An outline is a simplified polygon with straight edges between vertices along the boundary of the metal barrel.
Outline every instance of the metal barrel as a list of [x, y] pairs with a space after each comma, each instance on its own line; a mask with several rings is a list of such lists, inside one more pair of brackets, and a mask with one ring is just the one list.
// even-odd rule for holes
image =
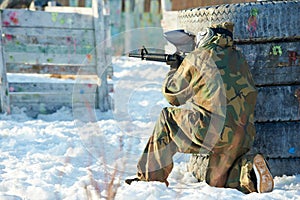
[[143, 54], [129, 53], [128, 56], [130, 57], [141, 58], [143, 60], [155, 61], [162, 62], [166, 62], [174, 59], [173, 56], [174, 55], [165, 54], [161, 54], [153, 53]]

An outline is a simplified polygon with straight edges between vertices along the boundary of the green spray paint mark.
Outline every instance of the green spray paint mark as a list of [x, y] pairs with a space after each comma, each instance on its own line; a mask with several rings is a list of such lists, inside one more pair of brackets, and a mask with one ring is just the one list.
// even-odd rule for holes
[[42, 114], [47, 114], [47, 110], [45, 104], [41, 103], [39, 107], [39, 112]]
[[60, 19], [60, 24], [65, 24], [65, 19]]
[[251, 16], [257, 16], [259, 14], [259, 10], [257, 8], [253, 8], [252, 10], [251, 8], [250, 15]]
[[52, 63], [53, 62], [53, 58], [49, 58], [48, 57], [47, 62]]
[[52, 21], [54, 22], [58, 21], [57, 20], [58, 13], [54, 13], [56, 12], [52, 13]]
[[281, 56], [282, 55], [282, 51], [281, 46], [277, 45], [275, 46], [273, 46], [272, 51], [273, 56], [274, 55], [278, 55]]

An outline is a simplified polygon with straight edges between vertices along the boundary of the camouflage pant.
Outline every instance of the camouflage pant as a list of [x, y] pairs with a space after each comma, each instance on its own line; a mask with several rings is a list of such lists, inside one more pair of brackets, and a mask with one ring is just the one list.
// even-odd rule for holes
[[[209, 122], [200, 112], [194, 112], [190, 110], [185, 110], [177, 108], [164, 108], [161, 113], [160, 117], [155, 126], [154, 130], [138, 163], [138, 170], [137, 175], [140, 180], [147, 181], [158, 181], [165, 182], [173, 167], [173, 162], [172, 157], [176, 152], [189, 153], [199, 153], [203, 148], [202, 144], [206, 136], [207, 130], [207, 126]], [[246, 193], [256, 191], [250, 178], [250, 172], [252, 169], [252, 161], [243, 157], [248, 152], [249, 148], [243, 146], [244, 142], [242, 141], [246, 139], [244, 128], [238, 128], [229, 144], [219, 143], [216, 144], [209, 156], [210, 157], [207, 169], [206, 177], [205, 181], [212, 186], [236, 188]]]
[[[231, 168], [228, 173], [228, 177], [226, 181], [225, 187], [230, 188], [235, 188], [245, 193], [256, 192], [257, 192], [255, 185], [255, 175], [253, 170], [252, 169], [253, 163], [253, 159], [255, 155], [243, 155], [235, 161], [235, 162]], [[205, 154], [194, 154], [190, 161], [189, 166], [189, 170], [193, 172], [194, 176], [199, 180], [197, 181], [206, 181], [206, 177], [208, 164], [210, 160], [209, 155]]]

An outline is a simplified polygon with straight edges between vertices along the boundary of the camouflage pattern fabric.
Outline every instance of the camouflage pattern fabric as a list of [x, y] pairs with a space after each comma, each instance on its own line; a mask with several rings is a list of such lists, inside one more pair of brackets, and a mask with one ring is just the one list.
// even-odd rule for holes
[[[164, 108], [155, 126], [154, 130], [138, 163], [138, 179], [146, 181], [158, 181], [165, 182], [172, 169], [173, 165], [172, 157], [176, 152], [191, 153], [209, 153], [209, 161], [206, 176], [206, 182], [212, 186], [236, 188], [244, 192], [252, 192], [253, 187], [248, 185], [253, 185], [251, 180], [246, 178], [251, 176], [240, 172], [248, 173], [252, 166], [246, 164], [249, 162], [243, 160], [243, 156], [250, 150], [255, 136], [254, 117], [254, 109], [256, 101], [257, 92], [247, 63], [242, 54], [232, 46], [232, 38], [226, 35], [217, 33], [212, 37], [187, 56], [177, 70], [174, 69], [169, 72], [163, 85], [163, 94], [170, 104], [177, 107], [172, 107]], [[213, 27], [221, 27], [233, 32], [233, 23], [224, 23]], [[189, 108], [181, 107], [188, 104]]]
[[[255, 174], [253, 170], [253, 160], [255, 156], [256, 155], [252, 155], [248, 154], [249, 155], [244, 155], [237, 159], [232, 166], [228, 173], [228, 177], [226, 182], [225, 187], [230, 188], [235, 188], [245, 193], [256, 192], [257, 192], [256, 185], [256, 181]], [[196, 172], [195, 177], [197, 177], [198, 181], [206, 181], [207, 168], [209, 161], [209, 155], [205, 154], [194, 154], [195, 157], [196, 155], [197, 161], [197, 171], [193, 171], [195, 174]]]

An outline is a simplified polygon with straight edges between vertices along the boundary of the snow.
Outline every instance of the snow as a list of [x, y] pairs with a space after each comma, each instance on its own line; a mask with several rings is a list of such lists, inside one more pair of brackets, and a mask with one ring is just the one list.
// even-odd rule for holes
[[[88, 199], [105, 199], [114, 195], [116, 199], [144, 200], [169, 199], [180, 199], [184, 200], [197, 199], [213, 200], [218, 199], [279, 199], [300, 199], [300, 175], [275, 177], [275, 187], [273, 192], [264, 194], [253, 193], [246, 195], [234, 189], [212, 187], [202, 182], [198, 183], [191, 173], [187, 171], [187, 164], [190, 156], [186, 154], [177, 154], [174, 158], [174, 168], [168, 179], [170, 186], [157, 182], [135, 182], [130, 185], [124, 184], [124, 179], [135, 175], [136, 169], [136, 164], [150, 134], [162, 107], [169, 106], [162, 96], [160, 88], [163, 79], [168, 70], [167, 66], [161, 63], [149, 62], [121, 57], [114, 59], [114, 76], [112, 81], [115, 88], [113, 96], [115, 101], [115, 110], [103, 114], [97, 110], [93, 110], [91, 118], [96, 120], [79, 120], [85, 117], [75, 113], [68, 108], [63, 108], [50, 115], [39, 115], [37, 119], [33, 119], [26, 116], [23, 109], [13, 108], [12, 115], [0, 114], [0, 200], [28, 199], [32, 200], [53, 199], [81, 200]], [[11, 78], [27, 80], [23, 77], [9, 77]], [[86, 108], [87, 112], [91, 108]]]

